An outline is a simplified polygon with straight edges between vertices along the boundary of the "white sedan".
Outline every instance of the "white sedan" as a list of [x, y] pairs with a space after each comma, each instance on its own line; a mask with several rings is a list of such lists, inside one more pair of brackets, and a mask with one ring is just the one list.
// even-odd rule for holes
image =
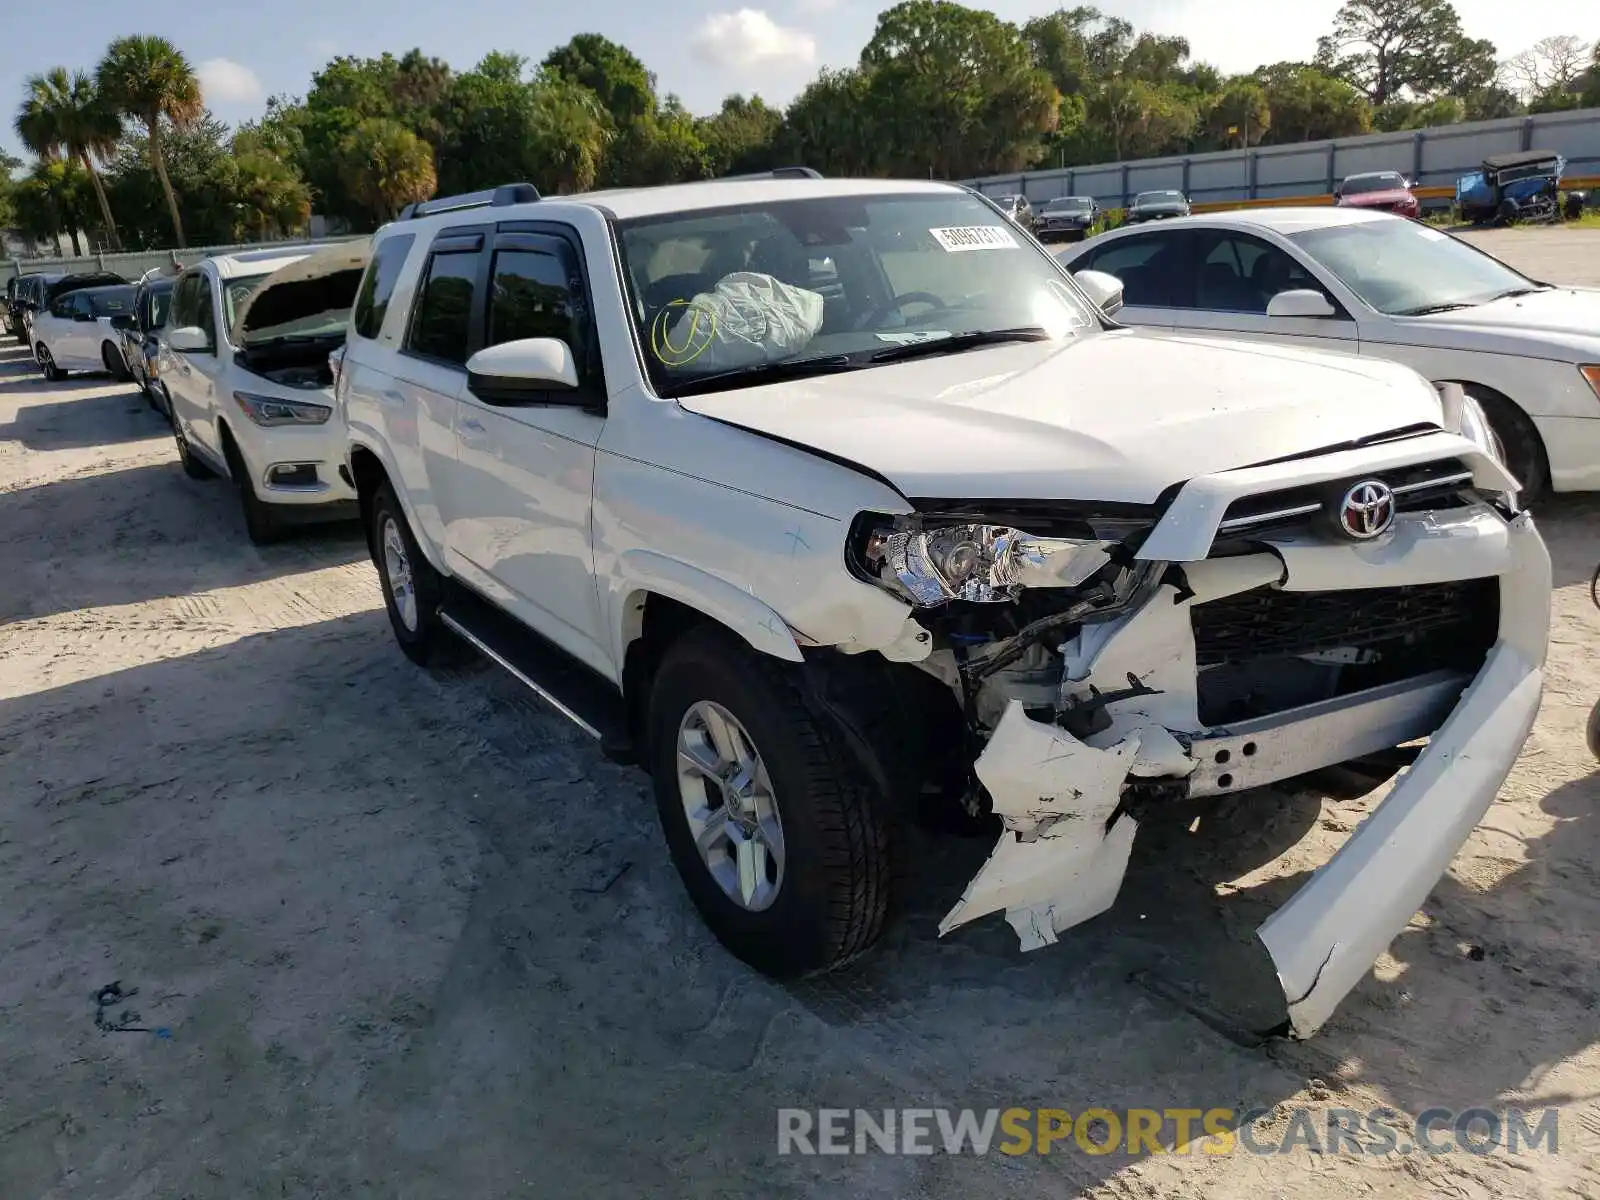
[[127, 284], [77, 289], [57, 296], [46, 309], [34, 314], [32, 329], [36, 360], [46, 378], [53, 381], [64, 378], [69, 371], [106, 371], [121, 381], [130, 377], [120, 347], [120, 335], [113, 323], [114, 318], [133, 314], [134, 286]]
[[1065, 265], [1115, 276], [1124, 286], [1118, 321], [1190, 335], [1241, 337], [1390, 359], [1408, 365], [1434, 382], [1458, 382], [1482, 404], [1504, 448], [1509, 465], [1529, 492], [1600, 490], [1600, 290], [1536, 282], [1451, 235], [1412, 220], [1340, 207], [1230, 211], [1115, 231], [1060, 253]]

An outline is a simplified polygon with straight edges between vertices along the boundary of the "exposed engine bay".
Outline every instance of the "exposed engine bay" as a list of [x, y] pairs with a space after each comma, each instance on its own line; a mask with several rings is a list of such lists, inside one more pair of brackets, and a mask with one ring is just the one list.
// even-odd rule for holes
[[280, 340], [238, 350], [235, 355], [236, 363], [256, 375], [284, 386], [310, 390], [332, 387], [334, 378], [328, 355], [344, 342], [342, 330], [338, 336]]

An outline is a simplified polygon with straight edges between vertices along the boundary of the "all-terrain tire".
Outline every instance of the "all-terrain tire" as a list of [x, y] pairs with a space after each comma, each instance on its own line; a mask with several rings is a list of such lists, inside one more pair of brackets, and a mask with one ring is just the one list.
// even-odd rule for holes
[[[758, 654], [717, 626], [701, 624], [668, 648], [654, 677], [648, 716], [648, 755], [659, 813], [669, 850], [691, 899], [716, 938], [735, 956], [769, 977], [791, 979], [839, 968], [868, 950], [881, 934], [890, 905], [892, 866], [888, 805], [824, 715], [808, 701], [793, 666]], [[783, 832], [785, 865], [778, 892], [769, 907], [755, 912], [736, 903], [715, 880], [695, 845], [679, 786], [677, 759], [680, 725], [692, 706], [707, 701], [720, 705], [739, 721], [768, 771]]]

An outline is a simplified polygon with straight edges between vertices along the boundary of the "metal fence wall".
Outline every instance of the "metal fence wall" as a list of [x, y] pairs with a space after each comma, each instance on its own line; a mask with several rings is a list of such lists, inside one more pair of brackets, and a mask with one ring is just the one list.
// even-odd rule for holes
[[335, 244], [367, 235], [340, 235], [316, 239], [299, 239], [277, 243], [247, 243], [162, 250], [115, 253], [80, 256], [0, 259], [0, 287], [13, 276], [24, 273], [67, 273], [110, 271], [133, 280], [152, 268], [174, 264], [185, 267], [217, 254], [262, 248], [275, 244], [287, 246]]
[[1398, 170], [1415, 180], [1419, 188], [1449, 188], [1452, 195], [1458, 177], [1477, 169], [1486, 156], [1531, 149], [1552, 150], [1565, 156], [1567, 179], [1600, 177], [1600, 109], [1586, 109], [1386, 134], [1204, 154], [1044, 170], [963, 181], [990, 195], [1023, 193], [1034, 204], [1062, 195], [1091, 196], [1105, 207], [1122, 208], [1140, 191], [1162, 189], [1182, 189], [1196, 206], [1292, 198], [1327, 199], [1337, 181], [1350, 174], [1379, 170]]

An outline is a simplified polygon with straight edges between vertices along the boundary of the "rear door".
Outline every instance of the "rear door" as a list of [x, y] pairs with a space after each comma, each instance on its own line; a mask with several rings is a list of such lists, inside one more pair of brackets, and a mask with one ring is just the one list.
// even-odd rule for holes
[[91, 300], [86, 292], [80, 291], [71, 294], [71, 319], [64, 332], [69, 362], [57, 356], [62, 365], [82, 370], [98, 369], [103, 365], [99, 356], [99, 336], [101, 329], [97, 321]]

